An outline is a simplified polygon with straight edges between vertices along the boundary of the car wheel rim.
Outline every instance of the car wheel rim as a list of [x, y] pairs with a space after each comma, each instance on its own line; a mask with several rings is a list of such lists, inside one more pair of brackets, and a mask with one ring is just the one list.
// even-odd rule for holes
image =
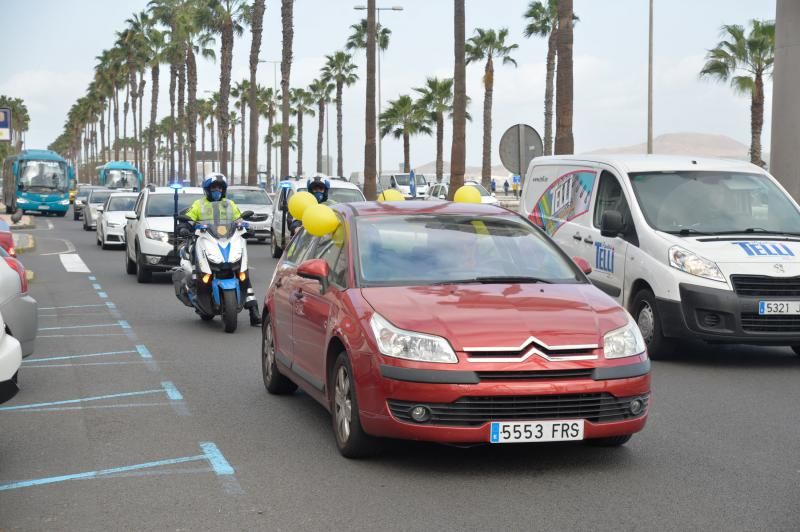
[[268, 324], [265, 329], [265, 333], [263, 350], [264, 364], [264, 370], [267, 380], [272, 380], [273, 368], [275, 357], [274, 345], [271, 332], [271, 328]]
[[337, 372], [334, 395], [335, 399], [335, 413], [337, 433], [340, 441], [344, 443], [348, 441], [351, 430], [352, 404], [351, 385], [349, 375], [345, 367], [341, 366]]
[[653, 310], [649, 303], [644, 302], [640, 310], [637, 321], [638, 326], [647, 345], [650, 345], [654, 337], [655, 321]]

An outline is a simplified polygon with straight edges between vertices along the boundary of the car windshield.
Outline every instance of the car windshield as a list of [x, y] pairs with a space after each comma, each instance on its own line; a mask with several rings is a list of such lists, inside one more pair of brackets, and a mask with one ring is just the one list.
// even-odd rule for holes
[[130, 197], [112, 197], [109, 201], [107, 209], [108, 212], [121, 211], [132, 211], [134, 207], [136, 200], [135, 195]]
[[66, 168], [64, 163], [55, 161], [23, 161], [21, 165], [19, 184], [23, 187], [23, 191], [37, 192], [38, 191], [56, 191], [63, 192], [67, 191], [67, 187]]
[[348, 203], [366, 201], [360, 190], [347, 188], [330, 188], [328, 193], [329, 203]]
[[238, 204], [267, 205], [272, 205], [272, 202], [264, 190], [239, 189], [227, 189], [226, 197]]
[[583, 282], [572, 265], [543, 234], [521, 220], [506, 216], [412, 215], [403, 216], [360, 217], [356, 219], [359, 269], [362, 285], [370, 286], [420, 285], [479, 282], [531, 282], [572, 283]]
[[123, 188], [138, 186], [138, 180], [135, 172], [128, 170], [110, 170], [106, 172], [106, 186], [110, 188]]
[[[160, 217], [173, 216], [174, 212], [174, 195], [170, 193], [168, 194], [151, 194], [148, 200], [145, 213], [145, 217]], [[178, 193], [178, 212], [190, 207], [194, 201], [204, 196], [201, 194]]]
[[112, 192], [105, 190], [93, 190], [90, 194], [88, 199], [89, 203], [96, 204], [100, 204], [105, 203], [108, 199]]
[[651, 172], [630, 174], [631, 184], [646, 221], [653, 228], [664, 232], [680, 234], [702, 233], [715, 234], [726, 233], [757, 232], [795, 233], [800, 230], [800, 213], [781, 190], [766, 175], [728, 172], [698, 171], [679, 172]]

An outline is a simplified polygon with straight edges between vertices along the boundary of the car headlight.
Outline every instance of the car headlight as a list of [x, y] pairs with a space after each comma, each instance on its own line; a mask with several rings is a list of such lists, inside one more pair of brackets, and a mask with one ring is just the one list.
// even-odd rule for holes
[[693, 275], [716, 281], [725, 282], [725, 278], [717, 264], [694, 253], [679, 246], [672, 246], [668, 252], [670, 266]]
[[58, 203], [61, 205], [69, 205], [70, 201], [69, 199], [63, 199], [65, 200], [60, 200]]
[[145, 237], [149, 239], [160, 241], [168, 244], [169, 238], [169, 233], [167, 232], [147, 229], [145, 231]]
[[370, 324], [378, 345], [380, 352], [386, 356], [422, 362], [457, 363], [458, 360], [452, 348], [446, 339], [437, 336], [403, 330], [394, 326], [379, 314], [375, 313], [371, 316]]
[[629, 357], [639, 355], [645, 351], [646, 345], [638, 326], [629, 314], [627, 324], [623, 327], [611, 331], [605, 334], [604, 339], [604, 354], [605, 358], [610, 359]]
[[83, 200], [79, 199], [76, 199], [75, 201], [75, 205], [80, 206], [84, 205], [83, 204]]

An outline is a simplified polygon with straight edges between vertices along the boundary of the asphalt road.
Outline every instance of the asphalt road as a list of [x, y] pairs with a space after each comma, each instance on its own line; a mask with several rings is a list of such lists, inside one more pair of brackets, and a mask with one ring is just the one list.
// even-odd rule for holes
[[[30, 290], [40, 303], [40, 334], [35, 353], [22, 365], [20, 395], [0, 408], [0, 529], [7, 530], [511, 530], [800, 530], [800, 358], [787, 349], [683, 346], [670, 360], [655, 362], [650, 424], [623, 448], [605, 449], [576, 445], [530, 444], [465, 448], [391, 441], [377, 457], [359, 462], [338, 456], [326, 411], [303, 394], [278, 398], [265, 394], [260, 373], [260, 329], [250, 328], [243, 313], [236, 334], [224, 334], [220, 321], [203, 322], [177, 301], [167, 275], [146, 286], [124, 273], [122, 251], [101, 251], [93, 237], [69, 218], [38, 218], [37, 249], [21, 257], [37, 276]], [[249, 247], [260, 301], [275, 264], [264, 245]], [[56, 253], [66, 250], [69, 241], [92, 272], [68, 274]]]

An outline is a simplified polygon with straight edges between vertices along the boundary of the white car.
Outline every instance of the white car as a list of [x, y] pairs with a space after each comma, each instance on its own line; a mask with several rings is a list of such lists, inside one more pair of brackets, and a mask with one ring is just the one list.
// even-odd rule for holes
[[133, 211], [138, 195], [137, 193], [122, 192], [114, 192], [109, 197], [105, 204], [97, 209], [98, 213], [97, 217], [96, 238], [98, 246], [102, 246], [102, 249], [109, 249], [110, 246], [117, 246], [124, 245], [125, 241], [124, 230], [126, 223], [125, 214]]
[[103, 188], [94, 188], [89, 191], [88, 196], [82, 210], [83, 216], [83, 229], [86, 231], [90, 231], [96, 228], [98, 210], [107, 200], [112, 192], [111, 190]]
[[35, 341], [38, 331], [38, 302], [28, 294], [28, 283], [23, 265], [18, 259], [9, 256], [4, 250], [0, 250], [0, 311], [5, 317], [4, 328], [9, 332], [20, 342], [23, 356], [28, 356], [33, 352]]
[[[498, 201], [494, 193], [491, 193], [477, 181], [467, 180], [469, 181], [465, 181], [465, 185], [475, 187], [481, 193], [481, 203], [492, 205], [498, 204]], [[431, 185], [430, 190], [429, 198], [440, 199], [447, 199], [449, 184], [443, 183], [437, 184]]]
[[[291, 238], [289, 227], [290, 217], [287, 206], [288, 201], [295, 192], [306, 191], [308, 179], [300, 179], [282, 181], [274, 203], [271, 228], [271, 247], [272, 257], [279, 258]], [[335, 178], [328, 178], [329, 185], [328, 198], [328, 204], [360, 202], [366, 200], [362, 192], [356, 185], [343, 179]]]
[[229, 186], [226, 194], [226, 198], [234, 202], [241, 212], [250, 211], [254, 213], [252, 217], [247, 220], [248, 230], [245, 236], [249, 238], [256, 238], [260, 242], [265, 242], [270, 235], [270, 231], [272, 219], [273, 202], [267, 194], [265, 190], [256, 186]]
[[[175, 192], [172, 188], [148, 186], [139, 193], [133, 211], [125, 214], [126, 221], [125, 230], [125, 267], [128, 274], [136, 274], [138, 283], [146, 283], [151, 281], [153, 272], [167, 272], [180, 263], [174, 247], [174, 198]], [[194, 201], [204, 197], [203, 190], [197, 186], [178, 189], [178, 212], [190, 207]]]
[[411, 192], [411, 175], [404, 173], [403, 174], [381, 175], [379, 181], [379, 191], [393, 188], [403, 193], [406, 199], [426, 199], [429, 195], [429, 186], [425, 176], [422, 174], [415, 174], [414, 182], [416, 195], [412, 197]]
[[18, 340], [6, 332], [6, 327], [2, 315], [0, 315], [0, 404], [10, 400], [18, 393], [17, 376], [22, 360], [22, 352], [21, 345]]

